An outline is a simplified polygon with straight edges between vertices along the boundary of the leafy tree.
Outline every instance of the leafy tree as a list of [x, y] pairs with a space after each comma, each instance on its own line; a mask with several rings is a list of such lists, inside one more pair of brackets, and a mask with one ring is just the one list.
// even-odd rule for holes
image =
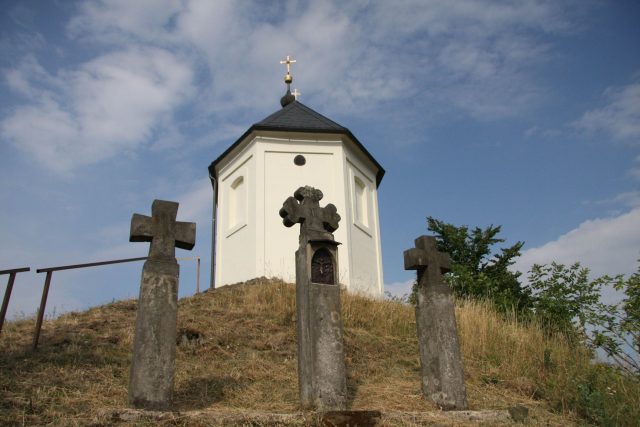
[[611, 278], [604, 276], [593, 281], [589, 281], [589, 270], [576, 263], [569, 267], [554, 262], [550, 265], [534, 265], [529, 273], [529, 285], [533, 291], [532, 307], [537, 317], [548, 331], [570, 334], [583, 330], [591, 316], [600, 303], [602, 286], [613, 285]]
[[[499, 310], [506, 311], [515, 309], [521, 317], [538, 319], [549, 333], [560, 332], [576, 342], [582, 343], [593, 349], [600, 349], [623, 370], [636, 374], [640, 372], [640, 269], [626, 280], [622, 274], [614, 277], [604, 276], [589, 280], [589, 270], [576, 263], [568, 267], [562, 264], [534, 265], [528, 276], [529, 286], [523, 287], [519, 280], [521, 273], [510, 271], [509, 268], [519, 254], [524, 242], [518, 242], [512, 246], [495, 250], [494, 246], [505, 241], [498, 237], [502, 227], [492, 225], [484, 229], [477, 227], [458, 226], [428, 217], [428, 229], [436, 234], [439, 250], [450, 254], [453, 262], [452, 271], [445, 277], [456, 296], [491, 300]], [[624, 293], [625, 297], [621, 302], [614, 304], [604, 304], [601, 299], [603, 289], [615, 289]], [[415, 292], [408, 301], [415, 302]]]
[[[640, 301], [640, 270], [626, 280], [620, 275], [614, 277], [604, 276], [589, 281], [589, 270], [576, 263], [569, 267], [562, 264], [553, 263], [549, 265], [534, 265], [528, 277], [533, 292], [532, 299], [532, 308], [537, 318], [541, 320], [546, 330], [550, 332], [561, 332], [571, 339], [582, 342], [592, 349], [601, 349], [616, 365], [630, 373], [640, 373], [639, 346], [640, 315], [638, 310]], [[601, 299], [603, 289], [614, 289], [624, 292], [625, 297], [621, 302], [614, 304], [604, 304]]]
[[493, 252], [493, 246], [506, 240], [497, 237], [501, 230], [501, 226], [490, 226], [484, 229], [477, 227], [470, 229], [467, 225], [457, 226], [429, 217], [427, 217], [428, 229], [437, 234], [439, 250], [449, 253], [453, 262], [452, 271], [447, 277], [448, 282], [451, 286], [454, 294], [460, 297], [485, 298], [494, 302], [497, 307], [503, 311], [515, 309], [521, 312], [526, 311], [530, 303], [530, 294], [528, 290], [522, 287], [518, 279], [521, 273], [513, 272], [508, 269], [519, 254], [524, 242], [518, 242], [510, 247], [500, 249], [498, 253]]
[[607, 322], [598, 336], [604, 344], [598, 343], [615, 362], [628, 371], [640, 374], [640, 264], [638, 270], [626, 280], [619, 279], [614, 285], [615, 289], [624, 293], [625, 297], [619, 304], [615, 304], [606, 318]]
[[628, 334], [632, 340], [635, 347], [635, 353], [640, 354], [640, 264], [637, 270], [624, 284], [618, 283], [616, 290], [623, 291], [626, 297], [623, 299], [621, 304], [624, 315], [620, 322], [622, 331]]

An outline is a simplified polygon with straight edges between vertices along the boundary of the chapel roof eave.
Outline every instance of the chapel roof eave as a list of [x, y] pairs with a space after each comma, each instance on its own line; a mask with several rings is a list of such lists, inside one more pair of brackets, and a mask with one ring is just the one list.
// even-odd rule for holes
[[352, 133], [350, 130], [323, 116], [298, 101], [294, 101], [259, 122], [254, 124], [216, 159], [209, 166], [209, 170], [210, 176], [218, 178], [215, 169], [220, 162], [253, 133], [263, 131], [290, 132], [316, 134], [338, 134], [343, 135], [350, 139], [372, 164], [377, 168], [376, 179], [376, 186], [378, 188], [385, 173], [384, 169]]

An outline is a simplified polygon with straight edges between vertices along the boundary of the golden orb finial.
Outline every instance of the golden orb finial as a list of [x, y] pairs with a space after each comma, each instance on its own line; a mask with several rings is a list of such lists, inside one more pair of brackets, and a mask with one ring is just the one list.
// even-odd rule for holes
[[281, 64], [285, 64], [287, 68], [287, 72], [284, 78], [284, 82], [285, 82], [287, 86], [287, 90], [285, 95], [281, 98], [280, 102], [283, 108], [296, 100], [296, 96], [293, 95], [290, 90], [290, 86], [293, 80], [293, 78], [290, 72], [291, 66], [296, 60], [287, 55], [285, 59], [280, 61]]

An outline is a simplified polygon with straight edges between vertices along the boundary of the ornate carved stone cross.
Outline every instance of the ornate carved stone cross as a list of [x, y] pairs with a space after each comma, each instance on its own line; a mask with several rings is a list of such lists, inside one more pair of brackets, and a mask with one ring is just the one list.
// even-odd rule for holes
[[175, 202], [159, 200], [154, 200], [152, 207], [152, 216], [133, 214], [131, 223], [130, 238], [130, 242], [151, 242], [149, 253], [149, 258], [175, 258], [175, 247], [190, 250], [195, 246], [196, 223], [180, 222], [176, 221], [177, 213], [179, 204]]
[[320, 190], [305, 186], [297, 189], [292, 197], [287, 198], [279, 212], [286, 227], [291, 227], [295, 224], [300, 223], [299, 248], [295, 253], [296, 271], [296, 300], [298, 360], [298, 378], [300, 401], [303, 407], [314, 407], [321, 411], [346, 409], [347, 399], [346, 372], [340, 302], [340, 289], [338, 285], [338, 245], [332, 233], [338, 228], [340, 217], [334, 204], [328, 204], [324, 207], [320, 207], [319, 202], [324, 196]]
[[323, 197], [322, 191], [316, 189], [308, 186], [297, 188], [294, 193], [294, 197], [287, 198], [278, 214], [283, 218], [283, 223], [286, 227], [290, 227], [297, 223], [301, 223], [300, 234], [300, 243], [303, 244], [312, 239], [321, 240], [326, 239], [333, 240], [333, 233], [339, 226], [339, 222], [341, 218], [333, 204], [328, 204], [323, 208], [319, 206], [319, 202]]
[[427, 281], [430, 285], [442, 282], [442, 274], [449, 272], [451, 268], [451, 260], [449, 254], [437, 251], [436, 238], [432, 236], [421, 236], [415, 240], [415, 248], [408, 249], [404, 253], [405, 270], [418, 270], [418, 281], [420, 282], [425, 271], [427, 272]]

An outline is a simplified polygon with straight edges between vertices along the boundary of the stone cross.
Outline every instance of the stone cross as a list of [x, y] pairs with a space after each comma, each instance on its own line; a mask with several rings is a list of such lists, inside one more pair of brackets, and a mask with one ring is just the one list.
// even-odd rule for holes
[[451, 262], [449, 254], [438, 252], [435, 237], [429, 236], [422, 236], [415, 240], [415, 247], [404, 252], [405, 270], [418, 270], [418, 299], [416, 307], [416, 322], [422, 372], [422, 389], [425, 397], [444, 409], [465, 409], [469, 406], [467, 402], [463, 368], [457, 331], [453, 301], [450, 288], [443, 280], [442, 274], [450, 270]]
[[318, 205], [323, 196], [321, 191], [308, 186], [297, 189], [292, 197], [287, 198], [279, 212], [285, 226], [290, 227], [297, 223], [301, 224], [298, 249], [295, 254], [296, 264], [296, 299], [298, 359], [298, 375], [300, 400], [303, 407], [314, 407], [320, 411], [345, 410], [347, 405], [346, 371], [344, 358], [343, 329], [341, 317], [340, 290], [338, 283], [338, 244], [331, 233], [337, 229], [340, 218], [334, 205], [330, 204], [323, 208]]
[[173, 390], [176, 344], [177, 306], [179, 275], [179, 266], [175, 258], [175, 247], [191, 250], [195, 246], [196, 223], [176, 222], [178, 203], [169, 201], [155, 200], [152, 205], [152, 217], [134, 214], [131, 221], [130, 242], [151, 242], [149, 256], [143, 267], [137, 313], [132, 363], [129, 384], [129, 403], [134, 407], [157, 410], [165, 410], [171, 406]]
[[292, 94], [297, 101], [298, 97], [302, 94], [298, 91], [297, 87], [292, 93]]
[[152, 216], [133, 214], [130, 233], [130, 242], [151, 242], [149, 253], [150, 258], [175, 258], [175, 247], [183, 249], [190, 250], [195, 246], [195, 233], [196, 227], [195, 223], [179, 222], [176, 221], [178, 207], [179, 203], [159, 200], [155, 200], [152, 205]]
[[300, 245], [306, 244], [306, 240], [313, 239], [321, 240], [326, 239], [333, 240], [333, 232], [338, 228], [338, 224], [341, 218], [333, 204], [329, 204], [322, 208], [319, 205], [319, 201], [324, 197], [322, 191], [316, 189], [308, 186], [298, 188], [294, 193], [294, 196], [287, 198], [278, 214], [283, 218], [283, 224], [287, 227], [291, 227], [297, 223], [301, 223], [300, 234]]
[[[419, 275], [423, 275], [426, 269], [428, 275], [427, 282], [434, 284], [442, 282], [442, 275], [450, 271], [451, 267], [451, 260], [449, 254], [437, 251], [436, 238], [429, 236], [422, 236], [415, 240], [415, 248], [408, 249], [404, 253], [405, 270], [417, 270]], [[422, 277], [418, 277], [419, 282]]]

